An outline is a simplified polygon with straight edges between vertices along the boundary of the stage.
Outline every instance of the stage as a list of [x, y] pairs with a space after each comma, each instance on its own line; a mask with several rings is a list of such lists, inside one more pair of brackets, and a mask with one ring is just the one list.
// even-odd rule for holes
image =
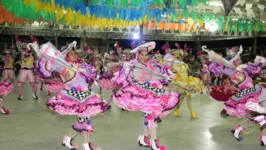
[[[193, 106], [200, 119], [191, 120], [189, 112], [185, 101], [181, 110], [183, 117], [179, 118], [175, 118], [172, 113], [163, 119], [163, 122], [159, 124], [158, 136], [160, 139], [160, 144], [164, 144], [168, 150], [237, 150], [264, 149], [260, 145], [258, 138], [259, 130], [257, 126], [255, 131], [251, 134], [247, 135], [243, 135], [244, 139], [242, 142], [238, 142], [229, 131], [242, 120], [231, 117], [221, 117], [219, 113], [222, 109], [222, 104], [211, 99], [205, 94], [193, 95]], [[1, 122], [0, 131], [0, 145], [2, 150], [68, 150], [61, 145], [63, 136], [71, 130], [71, 126], [76, 120], [76, 116], [62, 116], [47, 109], [45, 104], [48, 98], [46, 91], [40, 92], [38, 88], [39, 99], [35, 101], [32, 97], [31, 89], [27, 83], [24, 90], [24, 96], [22, 101], [17, 100], [18, 93], [17, 84], [13, 92], [4, 98], [4, 104], [11, 112], [10, 116], [0, 115]], [[93, 144], [100, 147], [104, 150], [149, 150], [149, 148], [142, 148], [138, 146], [137, 139], [143, 128], [143, 117], [141, 112], [131, 112], [123, 111], [117, 107], [113, 102], [112, 109], [107, 112], [102, 116], [100, 115], [91, 119], [96, 131], [91, 137]], [[103, 91], [103, 98], [107, 100], [111, 93], [110, 91]], [[79, 144], [79, 149], [82, 149], [80, 135], [75, 139]], [[94, 88], [95, 92], [99, 92], [98, 88]], [[251, 131], [253, 127], [246, 130]]]

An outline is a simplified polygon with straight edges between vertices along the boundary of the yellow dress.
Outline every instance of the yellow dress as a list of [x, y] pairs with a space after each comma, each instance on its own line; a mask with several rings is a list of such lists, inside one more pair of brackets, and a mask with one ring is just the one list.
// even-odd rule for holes
[[187, 64], [185, 63], [181, 63], [183, 64], [176, 64], [172, 66], [171, 71], [175, 74], [176, 74], [175, 78], [172, 81], [172, 90], [176, 91], [176, 90], [181, 93], [185, 93], [187, 94], [193, 91], [194, 92], [202, 92], [204, 88], [204, 85], [202, 81], [198, 78], [191, 76], [188, 75], [188, 73], [190, 70]]

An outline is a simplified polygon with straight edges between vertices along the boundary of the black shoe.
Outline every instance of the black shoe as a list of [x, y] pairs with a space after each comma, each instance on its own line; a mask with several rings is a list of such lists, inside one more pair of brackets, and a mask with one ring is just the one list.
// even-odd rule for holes
[[34, 94], [33, 93], [33, 98], [36, 100], [38, 100], [38, 96], [37, 96]]
[[19, 95], [18, 100], [22, 100], [23, 99], [21, 95], [20, 97]]

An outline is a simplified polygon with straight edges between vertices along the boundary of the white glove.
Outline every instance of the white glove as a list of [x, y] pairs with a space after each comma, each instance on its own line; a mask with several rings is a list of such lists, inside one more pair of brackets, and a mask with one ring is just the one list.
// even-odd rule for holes
[[77, 43], [78, 42], [74, 41], [70, 44], [69, 43], [68, 49], [72, 49], [73, 47], [76, 48], [77, 46], [76, 47]]

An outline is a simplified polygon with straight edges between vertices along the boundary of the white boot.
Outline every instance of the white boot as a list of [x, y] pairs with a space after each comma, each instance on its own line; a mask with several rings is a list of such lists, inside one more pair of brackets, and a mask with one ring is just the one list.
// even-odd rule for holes
[[235, 127], [232, 131], [231, 131], [235, 138], [239, 141], [240, 141], [244, 138], [240, 137], [240, 133], [244, 131], [244, 128], [240, 126]]
[[72, 150], [77, 150], [77, 146], [73, 146], [72, 144], [72, 140], [73, 140], [71, 137], [67, 136], [65, 136], [63, 140], [62, 145]]
[[160, 146], [159, 144], [159, 140], [157, 139], [155, 140], [151, 140], [151, 149], [154, 150], [166, 150], [165, 146]]
[[33, 93], [33, 95], [32, 95], [35, 100], [39, 99], [37, 98], [39, 97], [35, 95], [37, 94]]
[[94, 149], [91, 142], [89, 144], [87, 143], [82, 144], [83, 148], [83, 150], [101, 150], [101, 148], [97, 147], [98, 148]]
[[82, 144], [83, 148], [83, 150], [94, 150], [92, 149], [91, 149], [88, 143], [84, 143], [86, 144]]
[[140, 146], [149, 147], [151, 146], [151, 144], [148, 136], [141, 135], [138, 137], [138, 141]]
[[260, 141], [261, 139], [261, 146], [265, 146], [266, 144], [266, 136], [263, 136], [262, 134]]

